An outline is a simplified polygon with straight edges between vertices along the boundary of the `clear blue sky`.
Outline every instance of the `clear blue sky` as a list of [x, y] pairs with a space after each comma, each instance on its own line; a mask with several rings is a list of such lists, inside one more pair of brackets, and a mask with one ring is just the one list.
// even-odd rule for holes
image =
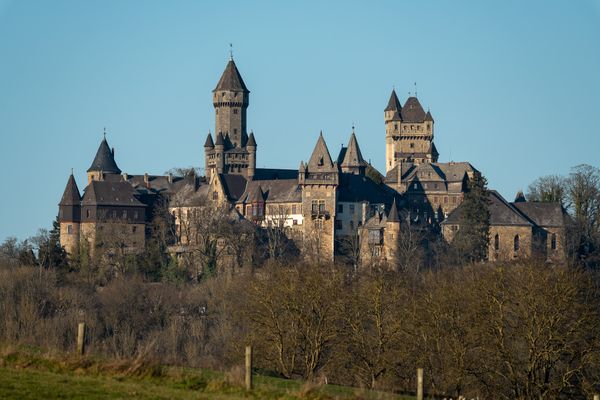
[[22, 239], [51, 224], [72, 167], [81, 190], [85, 185], [85, 177], [106, 126], [110, 145], [116, 147], [117, 164], [125, 172], [158, 174], [176, 166], [203, 166], [203, 144], [207, 131], [215, 126], [210, 94], [227, 62], [229, 42], [233, 43], [235, 60], [251, 93], [248, 122], [258, 141], [258, 166], [297, 168], [301, 160], [308, 159], [321, 129], [333, 154], [347, 141], [354, 121], [363, 155], [384, 171], [385, 150], [383, 112], [394, 84], [403, 102], [416, 81], [422, 106], [430, 108], [436, 123], [436, 144], [442, 161], [469, 161], [486, 175], [491, 186], [510, 199], [539, 175], [569, 172], [570, 167], [584, 162], [600, 167], [598, 115], [600, 104], [600, 1], [338, 1], [296, 2], [212, 1], [29, 1], [0, 0], [0, 166], [4, 177], [0, 199], [0, 241], [12, 234]]

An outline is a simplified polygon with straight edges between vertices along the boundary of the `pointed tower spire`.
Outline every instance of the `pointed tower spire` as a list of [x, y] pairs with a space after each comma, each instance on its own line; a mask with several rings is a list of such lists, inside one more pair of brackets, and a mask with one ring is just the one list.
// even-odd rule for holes
[[211, 133], [209, 130], [204, 146], [204, 147], [209, 149], [214, 148], [214, 144]]
[[312, 171], [313, 170], [326, 171], [333, 171], [334, 167], [329, 151], [324, 139], [323, 135], [321, 131], [318, 139], [312, 154], [308, 163], [308, 169]]
[[232, 57], [231, 57], [218, 83], [213, 92], [222, 91], [229, 91], [249, 93], [249, 91], [246, 86], [236, 65]]
[[115, 174], [120, 174], [121, 172], [116, 163], [114, 159], [114, 155], [110, 148], [108, 144], [105, 135], [101, 142], [91, 166], [87, 171], [88, 173], [93, 172], [99, 172]]
[[81, 198], [79, 190], [73, 175], [73, 172], [69, 177], [59, 205], [62, 206], [79, 206], [80, 204]]
[[357, 174], [361, 174], [365, 171], [367, 164], [364, 159], [360, 150], [356, 137], [355, 133], [353, 128], [347, 148], [345, 152], [343, 160], [340, 165], [343, 172], [353, 173]]
[[401, 110], [401, 106], [398, 98], [396, 94], [395, 89], [393, 89], [387, 106], [384, 111], [399, 111]]
[[390, 222], [400, 222], [400, 220], [399, 215], [397, 210], [396, 199], [394, 198], [390, 211], [388, 215], [387, 221]]

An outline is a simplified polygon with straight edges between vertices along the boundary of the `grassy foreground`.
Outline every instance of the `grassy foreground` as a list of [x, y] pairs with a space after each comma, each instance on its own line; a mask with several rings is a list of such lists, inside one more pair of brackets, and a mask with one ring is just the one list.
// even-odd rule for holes
[[309, 399], [316, 400], [339, 399], [365, 399], [398, 400], [411, 398], [332, 385], [322, 385], [308, 384], [300, 381], [261, 376], [255, 377], [255, 389], [247, 392], [242, 385], [243, 375], [240, 370], [233, 370], [228, 373], [219, 373], [214, 371], [160, 366], [137, 359], [124, 361], [104, 361], [87, 358], [54, 358], [21, 351], [3, 353], [0, 358], [0, 399], [7, 399], [220, 399], [224, 400], [243, 399]]

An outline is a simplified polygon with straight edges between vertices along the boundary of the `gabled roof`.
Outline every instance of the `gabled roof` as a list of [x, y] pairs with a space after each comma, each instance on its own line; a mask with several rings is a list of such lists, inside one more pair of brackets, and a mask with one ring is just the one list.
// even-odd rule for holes
[[400, 222], [400, 219], [398, 213], [396, 202], [395, 198], [394, 198], [390, 211], [388, 215], [387, 220], [389, 222]]
[[249, 92], [239, 72], [233, 59], [230, 59], [216, 87], [212, 92], [219, 91], [234, 91], [239, 92], [250, 93]]
[[537, 225], [541, 227], [562, 227], [565, 223], [565, 212], [559, 203], [549, 202], [516, 202], [512, 204], [523, 214]]
[[302, 201], [302, 193], [301, 188], [298, 184], [297, 179], [277, 179], [273, 180], [249, 181], [244, 194], [239, 199], [237, 203], [245, 203], [252, 202], [251, 198], [252, 198], [258, 187], [262, 191], [264, 201], [267, 203], [298, 203]]
[[206, 139], [204, 146], [206, 148], [214, 148], [214, 145], [211, 133], [209, 132]]
[[314, 171], [316, 170], [321, 171], [334, 171], [335, 169], [329, 152], [323, 136], [322, 132], [321, 132], [314, 149], [310, 159], [308, 163], [308, 171]]
[[239, 199], [244, 192], [247, 184], [246, 178], [241, 175], [227, 174], [219, 174], [218, 176], [222, 182], [223, 188], [227, 197], [231, 200], [235, 201]]
[[264, 199], [265, 200], [263, 191], [260, 185], [254, 185], [254, 186], [250, 191], [247, 198], [246, 202], [264, 202]]
[[404, 106], [401, 111], [401, 115], [403, 122], [424, 122], [426, 114], [418, 99], [413, 96], [408, 98]]
[[105, 137], [101, 142], [91, 166], [86, 172], [99, 171], [109, 173], [120, 174], [121, 172], [116, 163], [114, 159], [114, 155], [112, 151], [111, 152]]
[[130, 183], [123, 181], [92, 181], [86, 188], [82, 201], [82, 205], [87, 206], [128, 206], [145, 207], [146, 205], [139, 201], [136, 197], [136, 192]]
[[338, 191], [337, 200], [343, 202], [359, 202], [366, 201], [373, 204], [390, 204], [393, 200], [393, 190], [384, 185], [379, 185], [369, 178], [363, 175], [358, 175], [347, 173], [341, 174], [340, 184], [338, 187]]
[[72, 173], [69, 178], [60, 202], [58, 206], [79, 206], [81, 201], [81, 197], [75, 179]]
[[[489, 190], [489, 198], [490, 226], [533, 226], [533, 224], [520, 213], [514, 206], [509, 203], [495, 190]], [[442, 224], [461, 224], [461, 218], [464, 208], [464, 202], [454, 210]]]
[[384, 111], [392, 111], [397, 110], [397, 111], [401, 110], [401, 106], [398, 98], [396, 94], [395, 90], [393, 90], [389, 99], [388, 104]]
[[367, 164], [363, 158], [354, 132], [352, 132], [348, 145], [345, 152], [341, 167], [366, 167]]

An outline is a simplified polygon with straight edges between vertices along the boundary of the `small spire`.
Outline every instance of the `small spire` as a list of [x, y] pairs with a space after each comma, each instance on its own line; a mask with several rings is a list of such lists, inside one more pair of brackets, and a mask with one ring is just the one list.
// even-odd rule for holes
[[355, 125], [353, 121], [352, 123], [352, 132], [354, 135], [355, 131]]
[[103, 138], [106, 139], [106, 127], [104, 127], [103, 130]]
[[230, 60], [233, 61], [233, 56], [232, 43], [229, 44], [230, 50], [229, 49], [230, 56]]
[[73, 168], [71, 168], [71, 175], [73, 175]]

